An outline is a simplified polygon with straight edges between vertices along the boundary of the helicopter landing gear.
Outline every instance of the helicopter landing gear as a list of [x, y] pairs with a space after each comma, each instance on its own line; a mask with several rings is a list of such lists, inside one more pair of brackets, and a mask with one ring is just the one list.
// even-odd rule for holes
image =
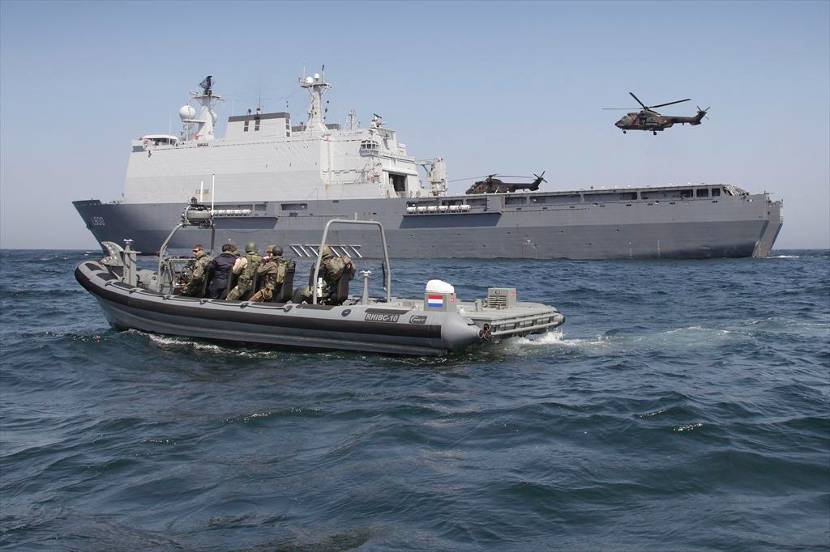
[[628, 132], [625, 130], [623, 130], [622, 133], [625, 134]]
[[655, 136], [657, 135], [657, 131], [652, 131]]

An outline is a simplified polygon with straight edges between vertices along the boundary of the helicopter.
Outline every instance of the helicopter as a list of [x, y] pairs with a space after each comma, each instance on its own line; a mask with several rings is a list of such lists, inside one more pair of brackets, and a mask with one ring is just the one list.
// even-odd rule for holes
[[[629, 130], [651, 131], [654, 135], [676, 124], [682, 124], [699, 125], [710, 108], [702, 109], [697, 106], [697, 114], [693, 116], [670, 116], [662, 115], [653, 109], [689, 101], [690, 98], [650, 106], [646, 106], [632, 91], [628, 93], [642, 106], [642, 110], [638, 112], [629, 112], [615, 123], [616, 127], [621, 129], [624, 134]], [[607, 109], [631, 109], [629, 108], [603, 108]]]
[[[495, 193], [509, 193], [524, 190], [536, 191], [542, 182], [548, 182], [543, 178], [546, 171], [542, 171], [541, 175], [533, 174], [534, 180], [529, 183], [507, 183], [498, 178], [495, 178], [498, 174], [490, 174], [480, 181], [476, 181], [465, 193], [470, 194]], [[530, 178], [528, 177], [503, 177], [506, 178]]]

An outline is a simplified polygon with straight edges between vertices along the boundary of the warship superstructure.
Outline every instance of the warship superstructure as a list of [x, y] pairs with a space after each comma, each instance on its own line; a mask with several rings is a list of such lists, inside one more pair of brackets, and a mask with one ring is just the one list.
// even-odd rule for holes
[[[345, 125], [326, 123], [323, 95], [330, 86], [321, 72], [301, 77], [298, 84], [310, 93], [307, 120], [295, 126], [287, 112], [262, 112], [259, 108], [228, 117], [224, 138], [216, 138], [217, 105], [223, 98], [214, 93], [211, 76], [179, 111], [183, 127], [179, 135], [149, 134], [133, 141], [121, 200], [105, 203], [97, 199], [72, 202], [98, 242], [132, 239], [133, 247], [145, 254], [153, 254], [188, 202], [206, 205], [216, 214], [217, 239], [281, 244], [300, 258], [316, 255], [315, 242], [327, 221], [337, 218], [378, 220], [385, 226], [390, 245], [400, 258], [567, 258], [572, 259], [756, 257], [768, 256], [782, 225], [782, 201], [773, 201], [767, 193], [752, 194], [733, 185], [715, 184], [632, 188], [463, 194], [447, 195], [447, 167], [443, 158], [417, 159], [378, 115], [373, 116], [368, 127], [361, 127], [352, 111]], [[346, 229], [332, 235], [336, 252], [358, 258], [379, 256], [376, 244], [362, 230]], [[190, 247], [195, 236], [188, 234], [188, 243], [170, 243], [171, 247]]]

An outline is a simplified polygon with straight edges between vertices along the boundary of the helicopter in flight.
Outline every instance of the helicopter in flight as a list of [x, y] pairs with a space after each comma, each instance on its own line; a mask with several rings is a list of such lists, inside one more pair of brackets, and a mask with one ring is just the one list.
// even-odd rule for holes
[[[465, 193], [470, 194], [495, 193], [510, 193], [525, 190], [536, 191], [542, 182], [548, 182], [543, 178], [546, 171], [542, 171], [541, 175], [533, 174], [534, 180], [529, 183], [508, 183], [496, 178], [497, 174], [491, 174], [487, 176], [483, 180], [475, 182]], [[520, 178], [529, 178], [527, 177], [517, 177]], [[503, 177], [507, 179], [512, 177]]]
[[[628, 93], [642, 106], [642, 110], [638, 112], [630, 112], [614, 123], [616, 127], [621, 129], [624, 134], [629, 130], [651, 131], [654, 135], [676, 124], [682, 124], [699, 125], [710, 108], [703, 109], [699, 108], [695, 116], [674, 116], [662, 115], [654, 110], [657, 108], [689, 101], [689, 98], [650, 106], [646, 106], [633, 92]], [[629, 108], [603, 108], [607, 109], [631, 109]]]

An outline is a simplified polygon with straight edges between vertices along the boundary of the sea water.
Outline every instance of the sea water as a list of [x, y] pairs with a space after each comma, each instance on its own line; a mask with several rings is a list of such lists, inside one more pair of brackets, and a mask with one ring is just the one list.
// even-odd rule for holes
[[765, 259], [682, 261], [395, 261], [396, 296], [420, 297], [426, 280], [438, 277], [454, 284], [461, 299], [483, 297], [488, 286], [516, 286], [521, 299], [556, 305], [568, 318], [560, 332], [446, 358], [418, 358], [335, 352], [288, 352], [110, 329], [96, 301], [72, 277], [76, 263], [101, 256], [93, 251], [1, 251], [0, 270], [0, 547], [9, 550], [258, 550], [327, 551], [354, 550], [825, 550], [830, 548], [830, 252], [789, 250]]

